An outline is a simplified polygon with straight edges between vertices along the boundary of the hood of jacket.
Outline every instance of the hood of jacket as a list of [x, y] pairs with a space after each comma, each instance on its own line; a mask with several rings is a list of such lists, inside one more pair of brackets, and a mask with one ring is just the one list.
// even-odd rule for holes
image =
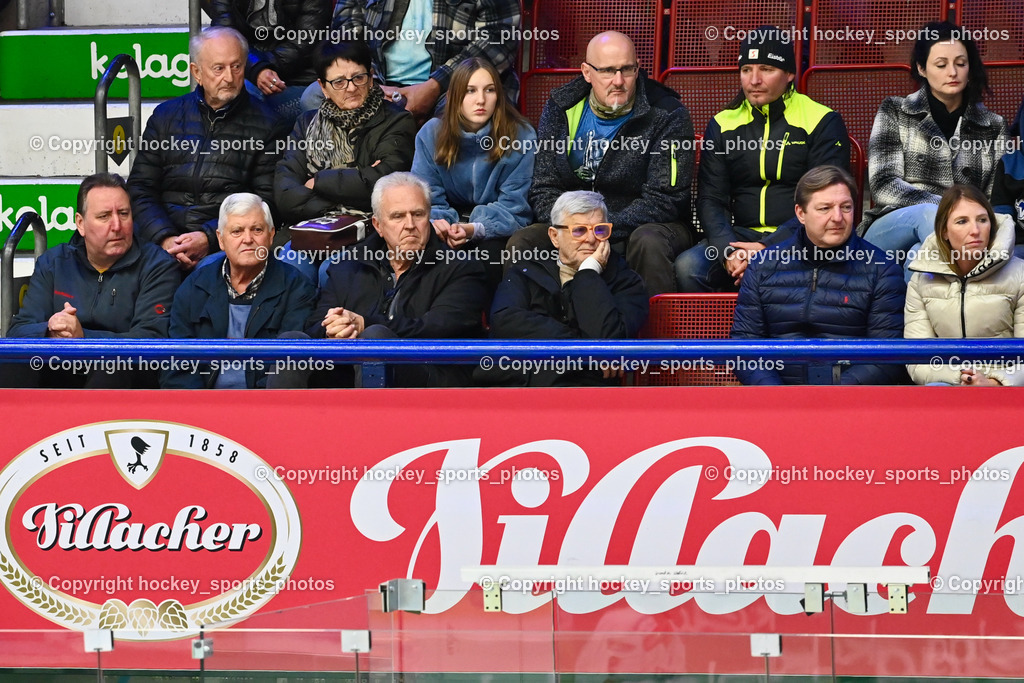
[[[1015, 233], [1012, 215], [996, 214], [995, 234], [984, 257], [967, 275], [967, 279], [981, 279], [995, 273], [1005, 265], [1013, 254]], [[942, 260], [938, 247], [938, 240], [933, 232], [924, 241], [909, 268], [912, 272], [922, 272], [951, 277], [959, 279], [960, 275], [953, 269], [952, 265]]]

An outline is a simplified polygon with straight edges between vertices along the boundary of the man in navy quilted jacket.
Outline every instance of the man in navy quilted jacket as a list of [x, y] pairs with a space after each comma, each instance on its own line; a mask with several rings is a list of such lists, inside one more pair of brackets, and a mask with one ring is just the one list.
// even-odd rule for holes
[[220, 250], [216, 234], [220, 204], [228, 195], [238, 192], [253, 192], [272, 205], [274, 170], [288, 128], [267, 105], [250, 97], [244, 87], [248, 44], [241, 34], [229, 27], [210, 27], [190, 40], [191, 70], [199, 85], [194, 91], [160, 104], [149, 120], [128, 181], [137, 235], [141, 240], [157, 244], [176, 259], [181, 268], [190, 269], [209, 254]]
[[[754, 254], [741, 284], [731, 337], [753, 339], [838, 338], [902, 338], [905, 285], [900, 267], [879, 249], [853, 234], [854, 181], [847, 171], [835, 166], [819, 166], [805, 173], [797, 184], [795, 214], [802, 225], [791, 238]], [[780, 367], [748, 358], [735, 371], [743, 384], [808, 384], [807, 366], [791, 364]], [[833, 370], [832, 384], [889, 384], [899, 382], [904, 375], [903, 365], [854, 364]]]

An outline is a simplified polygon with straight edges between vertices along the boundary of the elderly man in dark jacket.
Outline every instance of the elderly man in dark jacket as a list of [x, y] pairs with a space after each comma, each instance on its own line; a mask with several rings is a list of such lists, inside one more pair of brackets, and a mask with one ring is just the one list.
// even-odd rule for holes
[[553, 91], [540, 119], [534, 176], [529, 198], [538, 222], [514, 233], [507, 245], [514, 262], [517, 253], [545, 247], [552, 205], [562, 193], [575, 190], [593, 190], [604, 195], [614, 229], [610, 243], [642, 277], [651, 296], [676, 290], [672, 266], [676, 255], [693, 244], [690, 222], [690, 191], [693, 168], [693, 126], [687, 109], [680, 103], [678, 94], [648, 78], [639, 68], [632, 40], [618, 32], [605, 32], [592, 38], [580, 77]]
[[[626, 339], [636, 337], [648, 315], [648, 297], [642, 280], [610, 246], [608, 240], [614, 228], [607, 220], [608, 210], [600, 194], [587, 191], [573, 191], [562, 194], [552, 208], [549, 236], [557, 251], [557, 259], [521, 261], [510, 268], [496, 293], [491, 315], [491, 336], [499, 338], [572, 339]], [[542, 386], [602, 385], [616, 383], [623, 368], [609, 367], [583, 358], [561, 368], [531, 367], [521, 372], [516, 368], [497, 367], [481, 379], [513, 385]]]
[[[37, 262], [20, 310], [14, 317], [9, 337], [94, 338], [166, 338], [172, 298], [182, 279], [173, 259], [154, 245], [134, 240], [131, 206], [124, 180], [117, 175], [97, 174], [84, 179], [79, 189], [76, 218], [77, 231], [68, 243], [50, 248]], [[155, 372], [148, 376], [126, 361], [113, 373], [101, 366], [91, 373], [62, 372], [63, 368], [48, 366], [39, 374], [27, 373], [19, 366], [0, 371], [9, 386], [78, 386], [112, 388], [146, 387], [155, 382]]]
[[[373, 211], [372, 223], [377, 233], [357, 244], [327, 270], [327, 280], [307, 329], [309, 337], [342, 340], [360, 338], [464, 338], [481, 336], [483, 313], [488, 299], [482, 264], [466, 258], [466, 252], [452, 250], [437, 237], [429, 221], [431, 202], [429, 188], [424, 181], [407, 172], [396, 172], [382, 178], [375, 184], [371, 200]], [[469, 376], [467, 367], [399, 366], [394, 373], [394, 383], [401, 386], [442, 386], [463, 384]]]
[[[804, 226], [782, 243], [754, 254], [741, 283], [731, 337], [750, 339], [839, 338], [903, 338], [903, 312], [906, 289], [901, 268], [882, 251], [853, 234], [854, 179], [844, 170], [835, 166], [821, 166], [808, 171], [796, 185], [796, 216]], [[736, 375], [745, 384], [808, 384], [807, 367], [787, 363], [784, 368], [748, 357], [737, 363]], [[906, 376], [902, 365], [857, 364], [843, 367], [839, 384], [891, 384]]]
[[141, 146], [128, 180], [139, 238], [160, 245], [185, 268], [191, 268], [210, 253], [218, 250], [216, 232], [219, 207], [226, 195], [247, 190], [272, 202], [274, 169], [287, 128], [264, 103], [252, 100], [244, 88], [244, 70], [248, 48], [245, 40], [235, 29], [213, 26], [191, 40], [192, 72], [199, 84], [195, 91], [160, 104], [148, 121]]
[[[197, 269], [188, 277], [175, 294], [169, 334], [174, 338], [193, 339], [271, 339], [301, 331], [314, 306], [317, 292], [312, 284], [291, 266], [269, 256], [275, 227], [268, 205], [255, 194], [237, 193], [227, 197], [221, 205], [217, 234], [224, 255]], [[237, 363], [203, 362], [191, 368], [177, 369], [163, 373], [160, 386], [169, 388], [286, 388], [294, 376], [285, 358], [280, 360]]]

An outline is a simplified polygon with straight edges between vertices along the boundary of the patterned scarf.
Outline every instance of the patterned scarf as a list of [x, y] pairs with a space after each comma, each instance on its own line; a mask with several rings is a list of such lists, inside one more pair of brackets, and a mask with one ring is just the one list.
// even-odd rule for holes
[[635, 104], [635, 92], [629, 101], [624, 105], [618, 108], [614, 108], [603, 105], [598, 102], [592, 88], [589, 97], [589, 106], [598, 118], [606, 120], [619, 118], [630, 114]]
[[330, 99], [326, 97], [311, 121], [306, 133], [305, 139], [307, 144], [307, 171], [312, 175], [322, 170], [349, 167], [355, 162], [355, 154], [352, 142], [354, 132], [378, 112], [383, 104], [384, 96], [379, 86], [373, 84], [364, 103], [357, 108], [349, 110], [340, 110]]

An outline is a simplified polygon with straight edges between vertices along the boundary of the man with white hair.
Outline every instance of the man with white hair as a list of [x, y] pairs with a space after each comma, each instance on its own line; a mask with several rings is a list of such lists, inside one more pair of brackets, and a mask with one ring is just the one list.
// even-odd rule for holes
[[[220, 208], [216, 236], [224, 255], [195, 270], [179, 288], [174, 298], [170, 324], [171, 338], [230, 339], [271, 339], [301, 330], [315, 303], [316, 291], [312, 284], [294, 268], [270, 256], [274, 231], [274, 223], [268, 206], [259, 196], [249, 193], [235, 193], [225, 198]], [[181, 370], [167, 372], [160, 378], [163, 388], [283, 388], [291, 375], [274, 373], [275, 363], [249, 362], [243, 367], [215, 367], [209, 362], [202, 362], [195, 373]]]
[[[430, 223], [431, 198], [428, 185], [410, 172], [396, 172], [378, 179], [371, 195], [373, 234], [354, 246], [345, 258], [331, 265], [314, 314], [306, 328], [310, 337], [343, 340], [359, 338], [468, 338], [482, 336], [482, 316], [488, 299], [483, 266], [464, 251], [454, 251], [437, 236]], [[469, 378], [465, 367], [427, 366], [397, 366], [393, 382], [400, 386], [434, 386], [457, 385]]]
[[[561, 194], [552, 207], [548, 237], [557, 250], [557, 260], [521, 261], [509, 268], [495, 295], [491, 315], [491, 336], [496, 338], [583, 339], [626, 339], [636, 337], [648, 315], [648, 298], [643, 280], [610, 248], [609, 239], [615, 227], [608, 219], [608, 211], [601, 194], [588, 191], [574, 191]], [[585, 367], [568, 368], [564, 371], [511, 374], [490, 374], [486, 379], [514, 385], [598, 385], [616, 382], [619, 374]]]
[[144, 241], [156, 243], [176, 259], [182, 269], [192, 269], [209, 254], [217, 251], [217, 209], [228, 194], [251, 191], [272, 202], [274, 172], [282, 141], [289, 129], [267, 105], [250, 97], [244, 87], [248, 44], [240, 33], [229, 27], [210, 27], [190, 40], [191, 70], [199, 86], [194, 91], [160, 104], [149, 120], [128, 181], [138, 236]]

